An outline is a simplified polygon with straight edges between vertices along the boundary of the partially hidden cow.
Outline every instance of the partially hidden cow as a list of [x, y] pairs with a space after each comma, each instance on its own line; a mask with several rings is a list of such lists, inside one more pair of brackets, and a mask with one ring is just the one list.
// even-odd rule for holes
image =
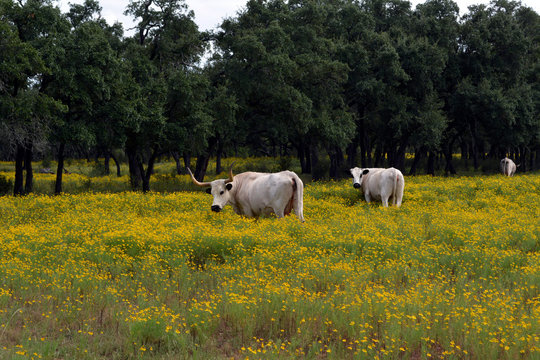
[[392, 168], [360, 168], [356, 167], [349, 170], [353, 177], [353, 184], [354, 188], [362, 188], [365, 198], [368, 203], [372, 200], [381, 200], [384, 207], [388, 206], [389, 199], [391, 198], [393, 204], [399, 207], [402, 202], [404, 187], [405, 184], [403, 174], [398, 169]]
[[283, 171], [276, 173], [245, 172], [234, 175], [231, 166], [228, 179], [221, 179], [210, 182], [198, 182], [188, 167], [187, 169], [194, 184], [203, 187], [208, 187], [206, 192], [213, 195], [212, 211], [220, 212], [226, 204], [231, 204], [236, 213], [248, 217], [257, 217], [273, 213], [279, 218], [289, 215], [293, 209], [299, 219], [304, 223], [303, 210], [303, 192], [304, 186], [302, 180], [292, 171]]
[[502, 174], [509, 177], [514, 175], [519, 165], [515, 166], [517, 165], [510, 159], [506, 157], [500, 161], [500, 166]]

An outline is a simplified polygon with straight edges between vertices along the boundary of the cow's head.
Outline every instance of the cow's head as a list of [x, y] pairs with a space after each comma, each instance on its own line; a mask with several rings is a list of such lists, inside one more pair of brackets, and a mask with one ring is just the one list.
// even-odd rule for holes
[[187, 168], [188, 171], [194, 184], [203, 187], [208, 187], [206, 190], [207, 193], [213, 195], [213, 202], [211, 208], [212, 211], [218, 212], [222, 210], [225, 205], [229, 202], [230, 195], [229, 191], [233, 188], [233, 179], [232, 164], [229, 170], [229, 179], [223, 179], [215, 180], [211, 182], [200, 182], [196, 180], [189, 168]]
[[369, 169], [363, 169], [356, 167], [349, 170], [353, 178], [353, 187], [356, 188], [360, 188], [362, 184], [363, 180], [363, 176], [369, 173]]

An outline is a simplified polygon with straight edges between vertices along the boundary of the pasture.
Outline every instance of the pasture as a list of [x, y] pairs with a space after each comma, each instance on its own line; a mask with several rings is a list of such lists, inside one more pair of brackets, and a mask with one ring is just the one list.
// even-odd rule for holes
[[[538, 359], [540, 355], [540, 174], [519, 175], [510, 179], [501, 175], [447, 178], [422, 176], [407, 177], [402, 208], [382, 208], [380, 203], [366, 204], [360, 192], [352, 188], [351, 181], [306, 183], [304, 197], [304, 225], [296, 217], [251, 219], [236, 216], [229, 205], [221, 214], [210, 212], [211, 196], [199, 190], [165, 193], [84, 193], [55, 196], [0, 197], [0, 359], [280, 359], [295, 358], [324, 359]], [[78, 175], [70, 175], [78, 182], [91, 181], [93, 186], [107, 188], [107, 178], [86, 180]], [[180, 184], [189, 184], [187, 176], [169, 176]], [[36, 175], [37, 187], [49, 175]]]

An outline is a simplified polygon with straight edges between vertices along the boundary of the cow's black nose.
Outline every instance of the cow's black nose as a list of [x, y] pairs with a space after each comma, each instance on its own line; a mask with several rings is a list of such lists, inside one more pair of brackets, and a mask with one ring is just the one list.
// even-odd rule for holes
[[357, 189], [361, 187], [359, 183], [354, 183], [353, 186], [354, 188], [358, 188]]
[[213, 205], [211, 208], [211, 210], [215, 212], [219, 212], [221, 211], [221, 207], [217, 205]]

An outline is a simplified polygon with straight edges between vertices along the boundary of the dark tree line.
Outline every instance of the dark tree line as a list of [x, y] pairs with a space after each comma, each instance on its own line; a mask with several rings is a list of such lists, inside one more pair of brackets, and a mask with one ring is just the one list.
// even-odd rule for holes
[[[125, 12], [137, 21], [133, 36], [125, 36], [121, 24], [108, 25], [102, 17], [98, 1], [88, 0], [63, 14], [51, 0], [0, 0], [0, 147], [3, 157], [16, 160], [15, 195], [32, 192], [32, 159], [52, 150], [58, 162], [55, 193], [61, 193], [65, 156], [104, 156], [108, 172], [110, 159], [120, 165], [114, 154], [121, 150], [127, 159], [132, 186], [148, 192], [154, 165], [161, 155], [173, 156], [179, 173], [195, 159], [195, 177], [204, 178], [210, 157], [217, 157], [217, 172], [221, 171], [221, 157], [232, 154], [280, 156], [293, 154], [299, 158], [303, 173], [312, 173], [314, 180], [326, 173], [333, 178], [340, 177], [340, 170], [352, 166], [393, 166], [414, 175], [421, 162], [426, 164], [426, 172], [434, 175], [436, 159], [444, 159], [445, 173], [457, 173], [451, 155], [458, 152], [478, 170], [481, 159], [512, 155], [526, 171], [540, 166], [540, 21], [537, 13], [518, 2], [502, 0], [471, 7], [460, 19], [457, 4], [449, 0], [429, 0], [413, 9], [408, 1], [398, 0], [250, 0], [234, 18], [225, 19], [216, 32], [200, 32], [183, 0], [131, 0]], [[405, 169], [405, 154], [415, 153], [410, 168]]]

